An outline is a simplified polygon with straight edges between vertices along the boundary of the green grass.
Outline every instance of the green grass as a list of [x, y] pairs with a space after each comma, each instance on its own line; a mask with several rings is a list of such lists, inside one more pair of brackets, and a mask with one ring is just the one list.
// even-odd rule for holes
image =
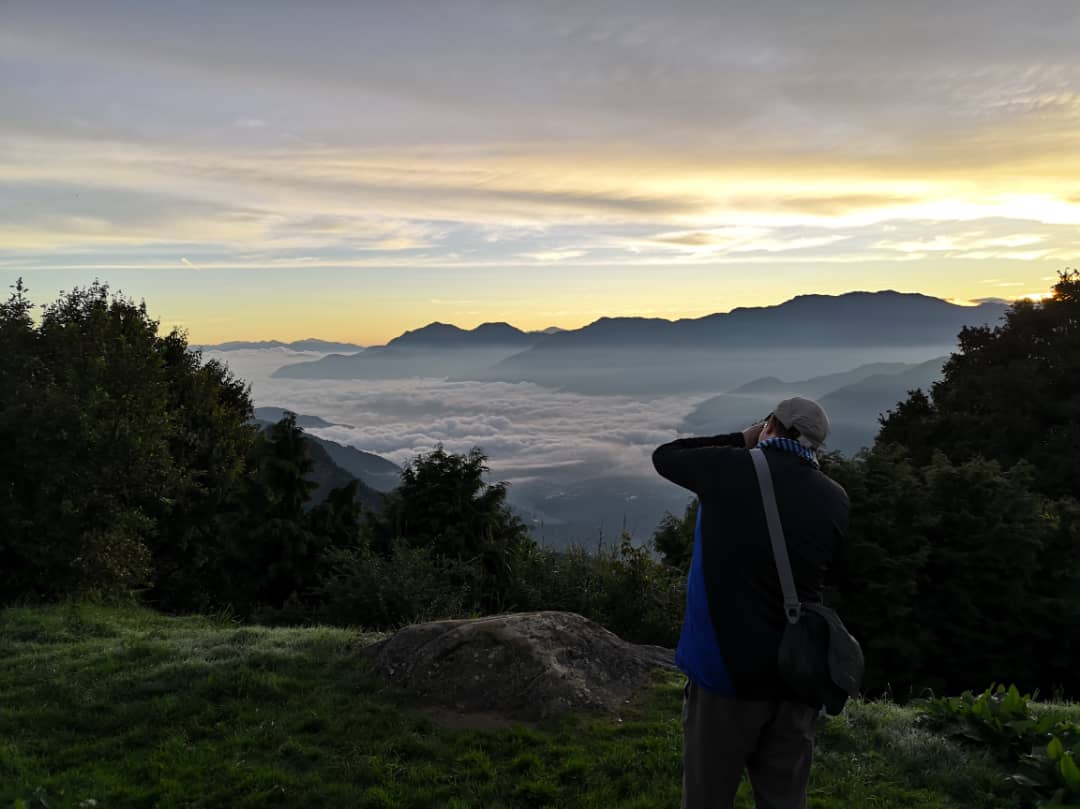
[[[148, 611], [67, 606], [0, 610], [0, 807], [271, 807], [583, 807], [640, 809], [680, 805], [681, 679], [667, 676], [619, 717], [572, 717], [535, 726], [513, 726], [491, 731], [444, 729], [412, 707], [406, 697], [374, 676], [356, 654], [358, 648], [376, 637], [338, 628], [266, 629], [201, 618], [167, 618]], [[1015, 806], [990, 758], [916, 728], [912, 711], [885, 703], [854, 704], [822, 732], [811, 785], [811, 808], [992, 809]], [[753, 806], [745, 783], [738, 807]]]

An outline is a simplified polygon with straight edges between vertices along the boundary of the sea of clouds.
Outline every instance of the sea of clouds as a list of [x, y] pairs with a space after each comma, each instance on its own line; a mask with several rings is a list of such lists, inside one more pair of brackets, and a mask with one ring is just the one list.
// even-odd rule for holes
[[204, 359], [218, 359], [250, 384], [255, 406], [279, 407], [331, 421], [335, 426], [308, 429], [312, 434], [379, 455], [402, 465], [439, 445], [461, 454], [478, 446], [488, 457], [490, 480], [510, 482], [509, 501], [541, 540], [558, 544], [595, 543], [598, 537], [612, 537], [626, 529], [640, 542], [650, 536], [665, 512], [680, 512], [691, 495], [657, 476], [649, 459], [655, 446], [677, 437], [678, 426], [703, 396], [693, 395], [638, 398], [623, 396], [594, 396], [556, 391], [531, 383], [452, 381], [428, 378], [385, 380], [320, 380], [272, 378], [273, 371], [287, 363], [317, 358], [319, 354], [279, 349], [203, 352]]
[[668, 396], [645, 399], [620, 396], [592, 396], [555, 391], [530, 383], [448, 381], [428, 378], [392, 380], [314, 380], [271, 378], [272, 372], [282, 365], [319, 356], [313, 353], [277, 350], [205, 351], [204, 359], [218, 359], [251, 384], [256, 406], [275, 406], [322, 418], [339, 426], [311, 430], [318, 436], [379, 454], [401, 465], [441, 443], [448, 451], [465, 452], [478, 446], [488, 455], [494, 476], [514, 482], [540, 475], [581, 476], [656, 477], [648, 456], [657, 445], [675, 437], [679, 423], [703, 396]]

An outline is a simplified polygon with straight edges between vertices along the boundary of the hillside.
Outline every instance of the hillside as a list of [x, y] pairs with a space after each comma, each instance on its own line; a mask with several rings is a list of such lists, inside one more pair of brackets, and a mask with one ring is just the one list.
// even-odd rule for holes
[[922, 363], [876, 363], [864, 365], [847, 372], [821, 376], [794, 382], [786, 382], [774, 377], [759, 378], [732, 391], [700, 402], [685, 418], [680, 428], [683, 432], [702, 434], [722, 433], [738, 429], [747, 422], [762, 418], [782, 399], [792, 396], [806, 396], [818, 400], [829, 415], [832, 427], [828, 448], [851, 454], [872, 443], [879, 428], [878, 416], [895, 407], [913, 389], [929, 390], [931, 385], [940, 378], [946, 357], [938, 357]]
[[829, 414], [834, 426], [831, 444], [834, 448], [850, 451], [872, 444], [880, 426], [878, 417], [897, 407], [897, 403], [904, 400], [910, 390], [919, 389], [929, 393], [933, 384], [941, 379], [946, 357], [939, 357], [895, 373], [875, 374], [830, 392], [818, 400]]
[[[0, 806], [67, 807], [322, 806], [391, 807], [593, 807], [638, 809], [679, 805], [681, 679], [665, 678], [616, 717], [572, 717], [536, 725], [511, 724], [490, 717], [472, 722], [420, 709], [375, 677], [355, 651], [378, 636], [338, 628], [270, 629], [196, 617], [169, 618], [144, 610], [68, 606], [0, 610]], [[1005, 809], [1016, 805], [1000, 793], [1001, 776], [989, 759], [915, 727], [912, 712], [888, 703], [853, 704], [822, 731], [809, 797], [816, 809]], [[752, 807], [745, 783], [737, 807]]]
[[[357, 474], [339, 463], [333, 456], [328, 445], [332, 443], [306, 433], [304, 436], [312, 466], [307, 479], [316, 485], [311, 492], [307, 507], [312, 507], [325, 500], [332, 490], [343, 487], [356, 479], [358, 483], [355, 498], [356, 502], [368, 509], [376, 512], [381, 511], [383, 504], [381, 492], [387, 491], [394, 486], [386, 487], [386, 475], [376, 475], [377, 485], [370, 484], [364, 475]], [[261, 429], [268, 429], [274, 422], [257, 418], [253, 422]], [[347, 449], [334, 443], [335, 453]], [[357, 455], [368, 455], [354, 450]], [[303, 417], [309, 419], [318, 417]]]

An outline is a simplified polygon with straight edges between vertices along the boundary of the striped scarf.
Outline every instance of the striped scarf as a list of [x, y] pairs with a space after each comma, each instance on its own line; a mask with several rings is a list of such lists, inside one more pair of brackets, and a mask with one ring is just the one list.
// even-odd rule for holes
[[772, 447], [793, 453], [810, 463], [815, 467], [820, 467], [815, 451], [794, 440], [784, 437], [774, 437], [761, 442], [757, 446], [761, 448], [767, 448]]

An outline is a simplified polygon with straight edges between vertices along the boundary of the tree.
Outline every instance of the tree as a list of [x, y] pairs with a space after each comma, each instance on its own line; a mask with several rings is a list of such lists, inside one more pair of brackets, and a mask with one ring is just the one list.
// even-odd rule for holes
[[823, 471], [845, 487], [851, 502], [850, 524], [844, 542], [837, 550], [827, 575], [826, 602], [837, 609], [863, 646], [868, 666], [863, 688], [874, 694], [889, 689], [901, 692], [921, 678], [940, 661], [932, 647], [931, 627], [923, 624], [916, 610], [924, 589], [929, 586], [924, 574], [930, 544], [927, 531], [935, 517], [922, 507], [925, 494], [924, 478], [903, 449], [892, 447], [864, 453], [852, 460], [833, 453], [823, 458]]
[[[850, 530], [830, 572], [828, 598], [863, 644], [867, 659], [866, 689], [875, 694], [887, 689], [901, 697], [921, 687], [961, 691], [987, 678], [1047, 689], [1071, 679], [1075, 661], [1062, 663], [1064, 623], [1076, 627], [1077, 550], [1065, 548], [1055, 504], [1036, 490], [1031, 468], [1022, 464], [1004, 471], [997, 462], [976, 458], [955, 464], [939, 452], [924, 466], [917, 465], [903, 448], [886, 444], [849, 461], [831, 458], [827, 469], [848, 491], [853, 503]], [[1051, 588], [1054, 567], [1061, 565], [1074, 574], [1058, 573], [1059, 582]]]
[[1080, 497], [1080, 271], [1062, 272], [1050, 298], [1042, 302], [1018, 301], [1011, 306], [1002, 326], [965, 328], [960, 335], [960, 348], [945, 364], [942, 380], [933, 386], [930, 398], [918, 390], [884, 418], [877, 443], [905, 445], [918, 463], [927, 463], [935, 451], [942, 451], [957, 462], [978, 456], [994, 459], [1008, 467], [1022, 460], [1033, 464], [1039, 489], [1052, 496]]
[[37, 336], [32, 319], [32, 305], [27, 296], [28, 291], [20, 278], [16, 283], [8, 300], [0, 305], [0, 602], [23, 590], [25, 577], [25, 557], [32, 552], [30, 537], [33, 527], [27, 507], [28, 490], [23, 482], [25, 475], [24, 466], [30, 459], [31, 448], [24, 426], [34, 406], [34, 398], [31, 388], [35, 375], [39, 373], [34, 348]]
[[90, 596], [117, 600], [147, 589], [153, 603], [173, 609], [208, 606], [208, 574], [220, 560], [224, 517], [232, 509], [254, 434], [248, 388], [218, 363], [204, 363], [179, 330], [162, 337], [146, 308], [98, 283], [63, 294], [43, 311], [39, 326], [34, 325], [25, 288], [19, 281], [9, 301], [0, 307], [0, 505], [0, 600]]
[[308, 441], [291, 414], [261, 434], [251, 422], [252, 408], [248, 386], [220, 363], [204, 361], [178, 329], [161, 338], [146, 308], [98, 283], [60, 295], [34, 326], [26, 290], [20, 280], [0, 315], [0, 601], [88, 596], [116, 600], [142, 593], [156, 606], [177, 611], [231, 606], [245, 616], [264, 608], [279, 610], [289, 598], [302, 598], [316, 587], [321, 556], [328, 547], [355, 544], [361, 526], [356, 480], [330, 493], [324, 503], [310, 507], [312, 467]]
[[168, 405], [171, 422], [169, 450], [177, 472], [172, 493], [158, 503], [154, 515], [158, 528], [150, 540], [154, 567], [153, 585], [147, 599], [159, 607], [172, 610], [198, 610], [217, 606], [208, 586], [215, 580], [225, 534], [230, 528], [224, 517], [235, 510], [235, 497], [247, 471], [247, 456], [257, 428], [251, 423], [252, 405], [248, 386], [217, 361], [203, 362], [201, 352], [190, 350], [184, 333], [175, 331], [158, 341], [168, 384]]
[[248, 451], [246, 474], [238, 489], [233, 509], [226, 526], [223, 549], [216, 566], [218, 580], [214, 587], [216, 597], [242, 615], [250, 615], [257, 607], [281, 608], [290, 596], [300, 597], [315, 584], [319, 558], [327, 543], [326, 538], [318, 535], [309, 527], [305, 508], [315, 485], [308, 480], [311, 463], [302, 429], [296, 424], [295, 414], [287, 412], [280, 421], [256, 435]]
[[519, 546], [532, 543], [527, 529], [506, 503], [507, 484], [485, 482], [486, 457], [478, 447], [465, 455], [448, 453], [440, 446], [426, 455], [420, 455], [402, 471], [402, 485], [387, 497], [384, 513], [374, 520], [375, 550], [387, 554], [397, 539], [410, 546], [430, 548], [436, 557], [463, 562], [478, 561], [484, 574], [479, 604], [485, 610], [502, 608], [511, 584], [513, 550]]
[[29, 308], [20, 288], [3, 311], [5, 341], [18, 340], [25, 355], [5, 363], [4, 375], [16, 382], [5, 392], [0, 419], [11, 440], [1, 449], [2, 489], [7, 492], [4, 530], [6, 567], [3, 598], [21, 595], [47, 598], [84, 593], [109, 598], [123, 597], [148, 583], [151, 569], [148, 539], [155, 526], [149, 512], [174, 480], [174, 467], [168, 448], [167, 384], [156, 340], [157, 322], [148, 317], [145, 306], [109, 293], [108, 287], [97, 282], [85, 289], [75, 289], [44, 309], [39, 328], [27, 328]]
[[662, 562], [688, 573], [693, 554], [695, 531], [698, 517], [699, 503], [695, 497], [688, 504], [681, 518], [676, 517], [669, 512], [665, 514], [654, 533], [652, 540], [653, 547], [661, 556]]

